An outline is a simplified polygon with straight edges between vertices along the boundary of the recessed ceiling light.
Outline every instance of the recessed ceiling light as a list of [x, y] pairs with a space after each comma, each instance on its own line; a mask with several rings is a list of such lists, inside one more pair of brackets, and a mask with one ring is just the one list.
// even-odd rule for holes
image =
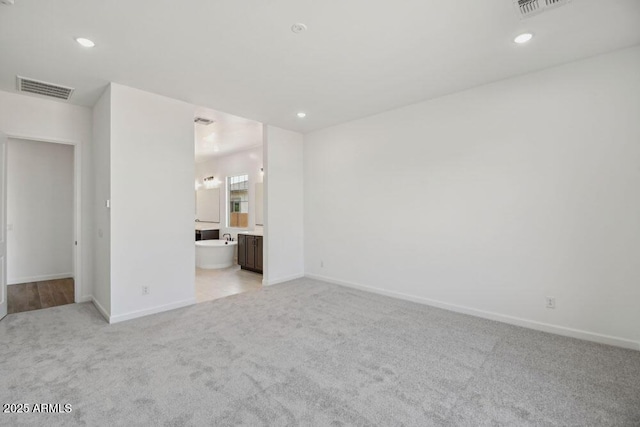
[[298, 112], [297, 115], [298, 118], [304, 118], [306, 117], [306, 113], [304, 112]]
[[95, 43], [92, 41], [88, 39], [79, 37], [75, 39], [77, 43], [79, 43], [81, 46], [89, 48], [95, 46]]
[[514, 38], [514, 42], [518, 44], [523, 44], [529, 41], [533, 38], [533, 34], [531, 33], [524, 33], [519, 35]]

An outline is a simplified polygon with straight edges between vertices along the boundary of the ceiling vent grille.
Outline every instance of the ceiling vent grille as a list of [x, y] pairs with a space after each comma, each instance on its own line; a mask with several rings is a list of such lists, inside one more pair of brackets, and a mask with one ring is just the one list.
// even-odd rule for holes
[[193, 120], [196, 124], [209, 125], [215, 122], [213, 120], [201, 117], [197, 117]]
[[46, 96], [64, 100], [68, 100], [71, 96], [74, 90], [75, 89], [63, 86], [32, 79], [19, 76], [17, 76], [17, 81], [18, 91]]
[[548, 9], [558, 7], [567, 4], [573, 0], [514, 0], [514, 4], [518, 11], [520, 17], [523, 18], [539, 14]]

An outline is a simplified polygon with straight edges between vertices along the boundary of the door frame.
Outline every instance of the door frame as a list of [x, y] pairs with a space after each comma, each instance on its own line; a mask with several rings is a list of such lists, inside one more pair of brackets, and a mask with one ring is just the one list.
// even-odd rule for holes
[[[79, 141], [56, 139], [12, 133], [5, 133], [8, 139], [18, 140], [28, 142], [40, 142], [67, 145], [73, 146], [74, 150], [73, 209], [73, 225], [75, 245], [73, 247], [73, 258], [74, 292], [74, 303], [82, 302], [82, 291], [84, 284], [82, 281], [82, 260], [83, 262], [82, 249], [82, 177], [81, 173], [82, 145]], [[6, 193], [5, 195], [5, 204], [6, 202]]]

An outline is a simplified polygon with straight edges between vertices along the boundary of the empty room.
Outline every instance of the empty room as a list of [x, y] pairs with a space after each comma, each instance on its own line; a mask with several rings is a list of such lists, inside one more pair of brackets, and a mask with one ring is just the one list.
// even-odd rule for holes
[[184, 2], [69, 0], [0, 0], [0, 426], [640, 426], [640, 2], [636, 0], [355, 1], [256, 1], [189, 0]]

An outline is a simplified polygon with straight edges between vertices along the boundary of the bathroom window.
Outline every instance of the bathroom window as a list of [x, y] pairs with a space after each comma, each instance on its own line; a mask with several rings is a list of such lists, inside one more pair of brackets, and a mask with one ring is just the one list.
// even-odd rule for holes
[[241, 175], [237, 176], [232, 176], [227, 178], [228, 198], [229, 203], [228, 210], [228, 227], [244, 228], [248, 228], [249, 202], [249, 184], [248, 175]]

